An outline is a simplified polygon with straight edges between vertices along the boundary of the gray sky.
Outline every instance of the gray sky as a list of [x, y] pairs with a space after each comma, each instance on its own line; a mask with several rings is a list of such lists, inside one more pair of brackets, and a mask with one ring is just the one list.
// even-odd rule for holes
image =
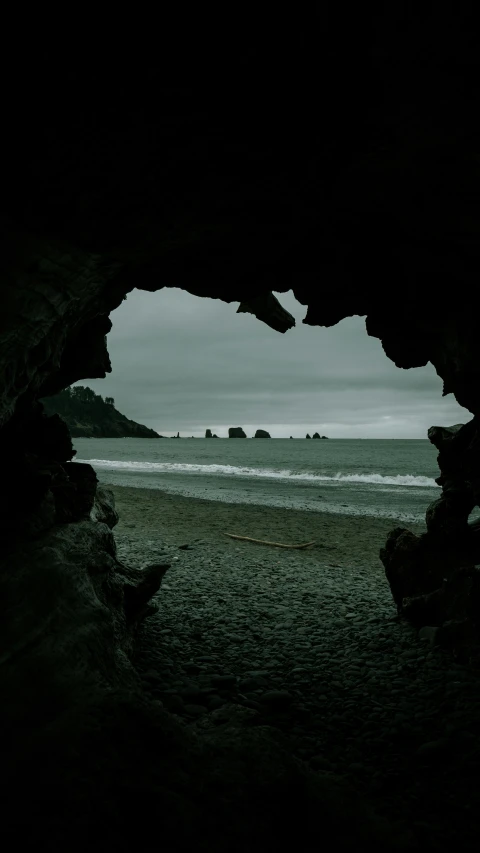
[[300, 436], [317, 431], [331, 437], [426, 438], [426, 430], [433, 424], [446, 425], [468, 421], [472, 415], [458, 405], [451, 395], [442, 399], [442, 383], [432, 366], [405, 371], [397, 368], [384, 354], [379, 340], [367, 336], [364, 318], [348, 318], [333, 328], [309, 327], [300, 323], [307, 310], [290, 293], [277, 295], [281, 302], [296, 318], [297, 326], [282, 336], [248, 314], [236, 314], [238, 303], [227, 304], [217, 300], [201, 299], [180, 290], [167, 288], [154, 294], [134, 290], [111, 316], [114, 324], [107, 341], [114, 371], [103, 380], [82, 380], [98, 393], [114, 397], [116, 407], [127, 416], [166, 435], [203, 436], [206, 428], [225, 436], [228, 426], [243, 426], [248, 435], [262, 427], [276, 437]]

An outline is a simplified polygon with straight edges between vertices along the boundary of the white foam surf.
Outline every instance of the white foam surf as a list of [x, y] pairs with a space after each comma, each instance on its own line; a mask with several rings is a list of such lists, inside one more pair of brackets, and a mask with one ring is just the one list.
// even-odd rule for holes
[[95, 468], [111, 470], [126, 471], [149, 472], [163, 474], [195, 474], [219, 476], [259, 478], [312, 483], [328, 482], [335, 483], [369, 484], [383, 486], [387, 485], [400, 487], [439, 488], [433, 478], [409, 474], [386, 476], [375, 472], [358, 474], [348, 473], [325, 474], [310, 472], [297, 472], [285, 469], [275, 470], [216, 464], [199, 464], [135, 461], [128, 461], [97, 459], [84, 459], [79, 461], [89, 463]]

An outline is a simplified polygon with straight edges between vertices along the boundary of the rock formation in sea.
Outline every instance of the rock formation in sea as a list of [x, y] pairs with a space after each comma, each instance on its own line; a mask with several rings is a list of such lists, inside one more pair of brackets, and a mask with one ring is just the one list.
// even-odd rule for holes
[[311, 438], [310, 434], [307, 433], [306, 435], [306, 439], [311, 439]]
[[[378, 15], [363, 8], [345, 13], [329, 3], [328, 14], [264, 18], [257, 8], [254, 38], [250, 20], [238, 21], [228, 40], [217, 40], [217, 26], [202, 6], [191, 42], [184, 26], [168, 26], [168, 39], [149, 48], [145, 26], [136, 53], [134, 35], [66, 40], [47, 27], [17, 59], [18, 45], [3, 50], [4, 78], [16, 71], [2, 101], [4, 174], [1, 197], [0, 308], [0, 442], [3, 502], [0, 517], [0, 729], [3, 734], [2, 837], [18, 835], [18, 815], [29, 810], [20, 832], [26, 848], [46, 839], [52, 848], [77, 853], [96, 845], [118, 850], [150, 850], [152, 817], [160, 816], [160, 846], [211, 851], [279, 849], [286, 841], [301, 853], [311, 848], [311, 838], [334, 838], [339, 850], [389, 850], [396, 844], [396, 828], [379, 841], [378, 824], [346, 788], [291, 758], [281, 731], [240, 719], [234, 707], [218, 719], [208, 713], [198, 728], [183, 725], [144, 690], [135, 657], [167, 566], [161, 562], [142, 568], [126, 565], [116, 551], [114, 501], [88, 464], [75, 462], [69, 429], [57, 414], [47, 415], [39, 403], [78, 382], [105, 377], [112, 369], [106, 341], [115, 313], [131, 290], [157, 291], [167, 287], [240, 306], [239, 324], [257, 320], [285, 335], [296, 322], [280, 302], [289, 290], [305, 309], [304, 324], [330, 328], [348, 316], [365, 316], [366, 333], [380, 341], [387, 358], [403, 370], [432, 364], [444, 388], [473, 418], [460, 427], [434, 428], [429, 438], [439, 451], [441, 497], [426, 511], [427, 532], [418, 537], [397, 526], [381, 554], [398, 613], [460, 660], [479, 659], [480, 530], [469, 514], [480, 505], [480, 363], [474, 289], [479, 267], [478, 204], [480, 176], [476, 138], [478, 54], [464, 13], [417, 10], [414, 27], [398, 26], [406, 4], [395, 4]], [[350, 732], [339, 725], [339, 751], [347, 751]], [[166, 366], [156, 363], [159, 400]], [[400, 752], [406, 742], [394, 718]], [[239, 691], [236, 703], [256, 704]], [[426, 827], [419, 850], [430, 846]]]
[[266, 431], [261, 429], [257, 429], [255, 433], [255, 438], [271, 438], [270, 434]]
[[233, 427], [228, 429], [228, 437], [231, 438], [245, 438], [247, 437], [245, 432], [244, 431], [241, 427]]
[[320, 439], [320, 434], [317, 432], [316, 432], [312, 435], [312, 439]]
[[43, 400], [44, 410], [47, 415], [58, 414], [64, 419], [73, 437], [94, 437], [109, 438], [126, 437], [149, 438], [163, 438], [158, 433], [147, 427], [130, 420], [115, 408], [113, 398], [103, 398], [88, 387], [76, 386], [64, 390], [53, 396], [48, 397]]
[[210, 438], [214, 437], [212, 435], [211, 429], [206, 429], [205, 436], [205, 438]]

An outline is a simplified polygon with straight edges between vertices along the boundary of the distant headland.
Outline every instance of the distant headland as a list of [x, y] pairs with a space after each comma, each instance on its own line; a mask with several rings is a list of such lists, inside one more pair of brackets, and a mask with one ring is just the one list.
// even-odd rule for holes
[[56, 395], [42, 399], [44, 410], [47, 415], [59, 414], [66, 422], [73, 437], [118, 438], [130, 437], [143, 438], [163, 438], [157, 432], [143, 425], [130, 420], [116, 409], [112, 397], [103, 398], [88, 387], [76, 386], [65, 389]]
[[[58, 414], [65, 420], [73, 437], [116, 438], [164, 438], [165, 436], [128, 418], [116, 409], [113, 397], [103, 397], [86, 386], [75, 386], [66, 389], [53, 396], [41, 399], [47, 415]], [[272, 439], [271, 433], [261, 428], [256, 429], [253, 435], [248, 436], [243, 427], [229, 427], [224, 436], [218, 435], [208, 427], [205, 432], [205, 439], [231, 438], [236, 439]], [[314, 431], [313, 435], [307, 434], [305, 439], [327, 439], [327, 437]], [[191, 435], [181, 436], [179, 431], [169, 438], [178, 439], [182, 438], [193, 439]]]

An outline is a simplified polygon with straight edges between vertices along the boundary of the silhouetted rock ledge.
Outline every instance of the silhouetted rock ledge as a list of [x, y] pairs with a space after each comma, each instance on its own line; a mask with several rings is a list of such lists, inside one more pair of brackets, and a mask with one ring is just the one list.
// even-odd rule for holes
[[[326, 439], [329, 437], [325, 436], [319, 436], [321, 435], [317, 432], [315, 432], [312, 437], [312, 439]], [[308, 435], [307, 437], [309, 437]]]
[[254, 437], [257, 438], [271, 438], [270, 434], [266, 431], [261, 429], [257, 429]]
[[245, 432], [244, 431], [241, 427], [236, 427], [232, 428], [229, 428], [228, 433], [228, 437], [231, 438], [245, 438], [247, 437]]
[[113, 398], [108, 397], [104, 399], [88, 387], [77, 386], [72, 388], [68, 388], [55, 395], [42, 400], [45, 411], [47, 415], [59, 414], [66, 423], [72, 437], [86, 437], [119, 438], [126, 437], [149, 438], [162, 438], [157, 432], [129, 419], [115, 409]]

